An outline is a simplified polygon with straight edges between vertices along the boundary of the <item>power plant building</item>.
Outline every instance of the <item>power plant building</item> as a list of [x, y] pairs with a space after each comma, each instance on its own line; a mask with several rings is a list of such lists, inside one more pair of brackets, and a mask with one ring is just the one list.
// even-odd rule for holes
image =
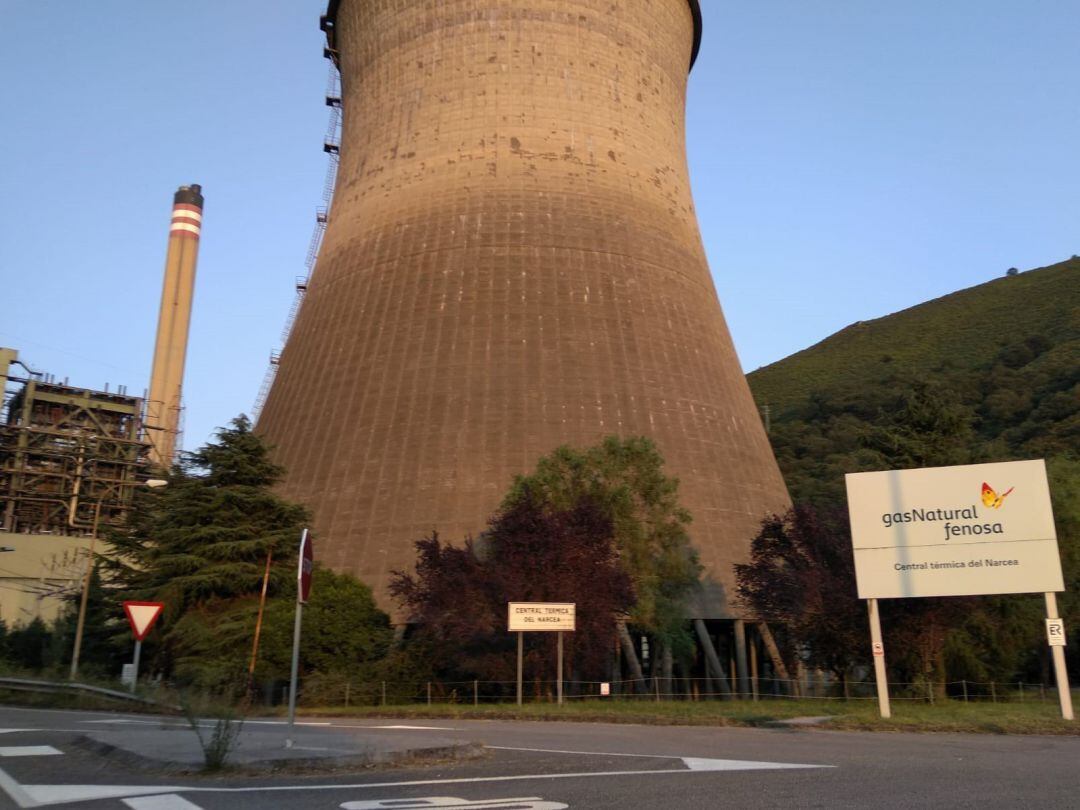
[[610, 434], [653, 438], [694, 519], [689, 532], [706, 568], [706, 586], [693, 610], [697, 619], [736, 619], [732, 565], [744, 561], [763, 515], [788, 508], [788, 496], [729, 335], [706, 260], [690, 191], [684, 125], [687, 79], [703, 33], [698, 0], [440, 0], [342, 0], [331, 3], [324, 21], [329, 53], [340, 68], [342, 123], [337, 184], [319, 257], [257, 425], [288, 472], [281, 493], [312, 507], [321, 561], [369, 582], [386, 608], [390, 572], [413, 567], [415, 541], [435, 529], [450, 540], [480, 533], [512, 481], [559, 445], [589, 446]]
[[15, 350], [0, 347], [0, 390], [5, 394], [0, 412], [0, 553], [0, 617], [10, 625], [41, 618], [48, 621], [58, 613], [64, 598], [76, 592], [85, 574], [90, 539], [107, 528], [123, 526], [130, 512], [134, 490], [146, 476], [148, 446], [143, 439], [143, 398], [129, 395], [122, 385], [112, 392], [73, 386], [23, 367]]
[[160, 475], [172, 464], [179, 434], [182, 384], [203, 200], [200, 185], [181, 186], [174, 196], [162, 297], [149, 396], [130, 396], [123, 385], [111, 392], [73, 386], [25, 366], [14, 349], [0, 347], [0, 555], [0, 616], [8, 625], [55, 618], [67, 598], [85, 583], [92, 550], [105, 529], [126, 526], [136, 488], [147, 483], [153, 471]]

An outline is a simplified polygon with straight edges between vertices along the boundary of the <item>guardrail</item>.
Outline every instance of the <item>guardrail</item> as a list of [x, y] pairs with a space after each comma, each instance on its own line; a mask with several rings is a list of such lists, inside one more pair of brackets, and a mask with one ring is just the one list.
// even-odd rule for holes
[[61, 694], [82, 693], [132, 703], [136, 703], [174, 711], [181, 711], [181, 707], [117, 690], [73, 682], [60, 682], [23, 678], [0, 677], [0, 690], [29, 691], [50, 694]]

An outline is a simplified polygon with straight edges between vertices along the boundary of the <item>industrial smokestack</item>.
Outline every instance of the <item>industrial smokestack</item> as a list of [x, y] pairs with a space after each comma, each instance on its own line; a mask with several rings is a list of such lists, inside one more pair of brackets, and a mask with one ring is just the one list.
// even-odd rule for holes
[[325, 562], [368, 581], [386, 608], [389, 573], [413, 567], [416, 540], [436, 529], [452, 541], [480, 533], [514, 479], [560, 445], [590, 446], [608, 434], [651, 436], [681, 483], [681, 499], [694, 515], [689, 531], [708, 573], [694, 618], [735, 617], [733, 564], [747, 561], [750, 542], [765, 514], [787, 509], [788, 496], [730, 338], [707, 266], [691, 196], [685, 150], [684, 113], [687, 75], [702, 34], [698, 0], [514, 0], [441, 0], [437, 3], [333, 0], [324, 21], [330, 55], [341, 68], [343, 123], [337, 188], [320, 255], [257, 427], [287, 470], [281, 493], [311, 507]]
[[169, 468], [173, 462], [177, 446], [182, 402], [182, 389], [204, 199], [199, 185], [180, 186], [174, 197], [160, 311], [147, 409], [148, 438], [152, 445], [151, 462], [160, 468]]

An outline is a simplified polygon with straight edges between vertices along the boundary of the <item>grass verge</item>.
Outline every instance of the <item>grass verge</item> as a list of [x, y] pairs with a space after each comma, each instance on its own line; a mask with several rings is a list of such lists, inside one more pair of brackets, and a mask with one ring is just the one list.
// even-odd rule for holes
[[880, 731], [1080, 735], [1080, 722], [1061, 720], [1058, 705], [1049, 703], [998, 703], [947, 701], [931, 705], [918, 701], [893, 701], [893, 717], [887, 720], [880, 718], [875, 700], [787, 700], [712, 702], [650, 702], [638, 700], [579, 700], [560, 707], [551, 703], [479, 705], [444, 704], [364, 707], [329, 707], [304, 709], [305, 717], [383, 717], [429, 719], [480, 719], [625, 723], [655, 725], [694, 725], [759, 727], [799, 717], [830, 717], [821, 728], [845, 730]]

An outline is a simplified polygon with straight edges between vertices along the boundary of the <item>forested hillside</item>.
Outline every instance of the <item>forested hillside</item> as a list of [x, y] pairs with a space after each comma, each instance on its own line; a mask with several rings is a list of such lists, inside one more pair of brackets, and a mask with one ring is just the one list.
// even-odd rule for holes
[[[1008, 276], [872, 321], [858, 323], [799, 353], [748, 375], [758, 405], [771, 407], [770, 439], [794, 501], [826, 511], [845, 506], [844, 476], [846, 472], [1040, 458], [1047, 462], [1066, 585], [1060, 604], [1070, 633], [1069, 661], [1074, 672], [1079, 671], [1080, 575], [1080, 257], [1057, 265]], [[1033, 596], [986, 598], [953, 603], [948, 600], [891, 600], [885, 609], [886, 632], [896, 636], [917, 622], [908, 612], [915, 601], [934, 621], [919, 619], [921, 641], [908, 646], [935, 650], [932, 674], [925, 654], [907, 669], [910, 677], [936, 680], [1047, 677], [1045, 647], [1040, 635], [1041, 600]], [[942, 637], [934, 624], [952, 628]], [[854, 600], [854, 582], [843, 589]]]
[[1080, 448], [1080, 257], [1053, 266], [1008, 276], [872, 321], [858, 323], [805, 350], [748, 375], [757, 404], [771, 408], [771, 440], [795, 500], [842, 496], [843, 472], [878, 469], [908, 460], [911, 464], [962, 463], [1020, 458], [1075, 459]]

